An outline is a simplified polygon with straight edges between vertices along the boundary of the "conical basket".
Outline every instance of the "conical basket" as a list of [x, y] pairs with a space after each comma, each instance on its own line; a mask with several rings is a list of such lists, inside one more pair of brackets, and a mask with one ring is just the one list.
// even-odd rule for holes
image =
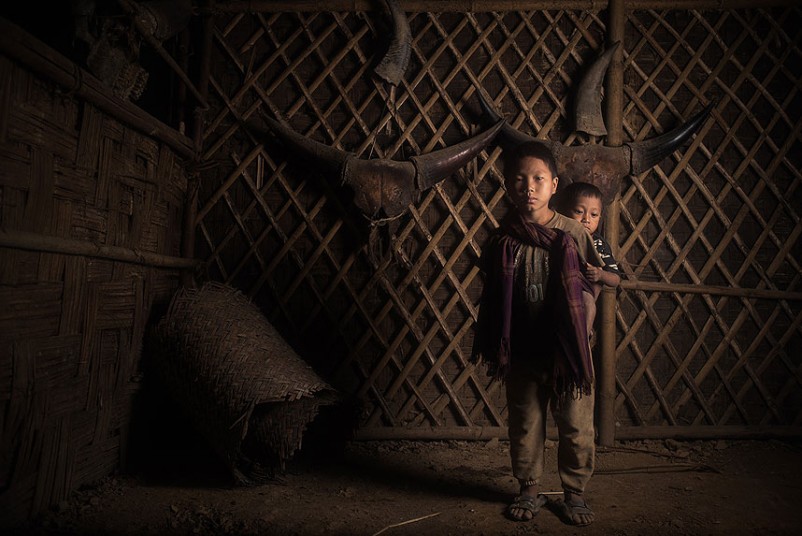
[[167, 312], [154, 329], [157, 352], [154, 369], [162, 384], [228, 465], [236, 479], [242, 484], [257, 484], [268, 478], [300, 448], [304, 430], [317, 414], [320, 405], [332, 403], [336, 398], [334, 391], [290, 346], [257, 308], [239, 291], [218, 283], [208, 283], [199, 289], [181, 289], [174, 297]]

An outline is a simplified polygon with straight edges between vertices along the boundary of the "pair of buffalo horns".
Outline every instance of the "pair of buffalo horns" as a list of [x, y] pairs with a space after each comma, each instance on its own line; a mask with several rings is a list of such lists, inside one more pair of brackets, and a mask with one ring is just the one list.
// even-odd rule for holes
[[[618, 148], [599, 145], [567, 146], [548, 140], [541, 140], [518, 131], [500, 117], [479, 91], [484, 121], [488, 126], [486, 130], [455, 145], [424, 155], [414, 156], [405, 161], [382, 159], [367, 160], [305, 137], [284, 124], [269, 117], [264, 118], [270, 128], [289, 150], [304, 161], [320, 166], [325, 172], [339, 175], [340, 182], [352, 190], [356, 207], [372, 222], [395, 218], [401, 215], [427, 190], [455, 172], [470, 161], [498, 135], [502, 147], [506, 149], [527, 141], [537, 141], [549, 147], [556, 159], [560, 176], [564, 184], [580, 181], [590, 182], [599, 187], [606, 199], [611, 199], [619, 191], [621, 179], [630, 174], [639, 174], [653, 167], [678, 148], [700, 127], [713, 107], [712, 103], [686, 123], [660, 136], [642, 142], [628, 142]], [[607, 67], [618, 43], [598, 59], [581, 84], [577, 101], [577, 127], [594, 134], [604, 128], [600, 107], [601, 84]], [[583, 120], [581, 109], [590, 110]]]
[[388, 159], [362, 159], [351, 153], [340, 150], [305, 137], [278, 121], [265, 116], [268, 126], [290, 151], [302, 160], [321, 167], [325, 172], [338, 174], [341, 182], [352, 190], [355, 204], [362, 214], [372, 221], [394, 218], [403, 214], [409, 206], [418, 200], [419, 195], [455, 172], [466, 164], [490, 143], [505, 123], [500, 120], [484, 131], [455, 145], [426, 154], [412, 157], [405, 161], [395, 161]]
[[[711, 103], [687, 122], [657, 137], [637, 142], [627, 142], [618, 147], [599, 145], [565, 146], [560, 143], [534, 137], [519, 131], [503, 120], [483, 95], [483, 90], [478, 90], [484, 124], [503, 124], [497, 140], [504, 150], [529, 141], [537, 141], [547, 146], [554, 154], [561, 182], [565, 184], [580, 181], [595, 184], [601, 191], [607, 201], [611, 200], [619, 190], [621, 181], [626, 176], [640, 174], [656, 165], [686, 142], [705, 120], [715, 103]], [[579, 87], [576, 99], [576, 129], [595, 135], [605, 135], [606, 131], [601, 112], [601, 91], [604, 75], [612, 57], [620, 44], [616, 43], [594, 62]]]

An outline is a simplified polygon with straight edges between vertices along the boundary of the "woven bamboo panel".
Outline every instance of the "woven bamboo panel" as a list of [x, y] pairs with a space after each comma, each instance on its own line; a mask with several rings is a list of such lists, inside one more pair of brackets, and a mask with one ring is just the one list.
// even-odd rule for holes
[[[167, 302], [177, 286], [178, 272], [106, 259], [46, 252], [34, 242], [26, 249], [0, 247], [0, 486], [0, 526], [59, 502], [71, 491], [120, 469], [128, 437], [132, 396], [137, 392], [140, 378], [139, 364], [142, 338], [153, 303]], [[171, 149], [110, 118], [86, 101], [79, 100], [0, 55], [0, 223], [5, 237], [24, 232], [26, 237], [55, 237], [69, 243], [88, 243], [176, 256], [181, 237], [173, 230], [180, 227], [187, 181], [180, 162]]]
[[[708, 122], [689, 150], [661, 166], [628, 182], [622, 196], [621, 254], [632, 277], [640, 281], [763, 289], [799, 293], [802, 193], [799, 188], [802, 141], [800, 127], [802, 116], [800, 28], [802, 13], [798, 7], [772, 11], [676, 12], [637, 11], [628, 16], [626, 127], [631, 137], [649, 137], [676, 114], [685, 116], [706, 99], [717, 100], [713, 122]], [[756, 299], [747, 292], [731, 296], [661, 292], [626, 291], [620, 296], [618, 358], [618, 413], [622, 424], [797, 426], [802, 424], [802, 360], [799, 350], [802, 314], [799, 299]]]
[[[412, 429], [427, 437], [482, 436], [489, 430], [503, 431], [505, 412], [500, 386], [468, 362], [481, 281], [476, 265], [485, 237], [508, 208], [499, 179], [498, 150], [491, 148], [450, 179], [425, 194], [395, 226], [384, 227], [392, 253], [371, 267], [365, 246], [367, 224], [339, 191], [336, 180], [286, 160], [283, 148], [271, 138], [244, 132], [240, 121], [259, 122], [260, 115], [279, 116], [304, 135], [362, 156], [401, 159], [452, 144], [476, 132], [475, 85], [482, 85], [505, 116], [518, 130], [570, 144], [587, 143], [570, 132], [571, 91], [583, 70], [603, 49], [606, 28], [602, 16], [596, 12], [519, 11], [491, 13], [409, 13], [413, 57], [392, 106], [388, 88], [370, 75], [383, 49], [380, 26], [373, 13], [319, 13], [223, 14], [216, 17], [209, 117], [204, 137], [204, 158], [208, 165], [201, 183], [198, 254], [209, 261], [209, 276], [243, 290], [264, 308], [275, 325], [334, 385], [363, 399], [362, 431], [402, 435]], [[670, 128], [714, 98], [720, 99], [713, 118], [690, 146], [645, 175], [623, 183], [621, 256], [631, 279], [794, 290], [798, 288], [798, 215], [793, 212], [799, 166], [790, 150], [798, 141], [798, 128], [784, 102], [796, 105], [800, 74], [782, 62], [798, 52], [795, 35], [798, 8], [766, 13], [637, 12], [629, 14], [626, 43], [626, 133], [633, 139], [644, 139]], [[798, 338], [799, 302], [732, 299], [623, 290], [619, 302], [619, 420], [624, 424], [733, 423], [726, 397], [748, 397], [767, 386], [767, 379], [749, 384], [720, 378], [741, 369], [745, 358], [778, 365], [788, 383], [771, 392], [791, 408], [801, 392], [790, 345]], [[777, 104], [777, 129], [760, 137], [777, 164], [754, 169], [748, 141], [730, 127], [755, 103], [726, 89], [736, 78], [759, 86], [763, 104]], [[732, 42], [743, 32], [754, 51], [770, 48], [779, 72], [772, 83], [766, 62], [751, 62]], [[705, 405], [717, 408], [714, 420], [675, 417], [691, 408], [701, 390]], [[751, 16], [766, 24], [776, 42], [766, 44], [750, 26]], [[701, 360], [722, 371], [709, 374], [684, 363]], [[721, 38], [714, 38], [719, 18], [726, 20]], [[770, 423], [796, 424], [797, 414]], [[739, 183], [746, 169], [753, 184]], [[657, 399], [668, 399], [669, 417]], [[679, 325], [690, 326], [676, 342]], [[781, 283], [775, 279], [780, 270], [789, 275]], [[751, 322], [753, 335], [739, 331]], [[741, 423], [763, 423], [752, 416]], [[762, 341], [753, 347], [739, 340]]]

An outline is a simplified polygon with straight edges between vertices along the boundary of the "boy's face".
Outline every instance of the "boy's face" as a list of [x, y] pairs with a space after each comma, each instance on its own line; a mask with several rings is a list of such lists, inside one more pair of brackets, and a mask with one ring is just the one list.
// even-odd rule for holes
[[602, 211], [601, 199], [589, 196], [579, 196], [569, 214], [573, 219], [581, 223], [591, 234], [595, 233], [598, 228]]
[[507, 190], [518, 210], [526, 220], [541, 223], [542, 216], [549, 214], [548, 205], [552, 196], [557, 190], [558, 178], [552, 175], [546, 163], [542, 159], [531, 157], [523, 157], [509, 170], [505, 171], [505, 178]]

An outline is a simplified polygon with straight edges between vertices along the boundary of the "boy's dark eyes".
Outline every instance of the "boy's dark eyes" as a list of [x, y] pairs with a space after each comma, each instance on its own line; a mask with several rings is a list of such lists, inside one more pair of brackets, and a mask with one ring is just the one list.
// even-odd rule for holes
[[[572, 209], [573, 213], [578, 215], [584, 213], [584, 209], [580, 208], [577, 207]], [[600, 217], [600, 213], [595, 212], [591, 212], [590, 211], [589, 216], [595, 218]]]

